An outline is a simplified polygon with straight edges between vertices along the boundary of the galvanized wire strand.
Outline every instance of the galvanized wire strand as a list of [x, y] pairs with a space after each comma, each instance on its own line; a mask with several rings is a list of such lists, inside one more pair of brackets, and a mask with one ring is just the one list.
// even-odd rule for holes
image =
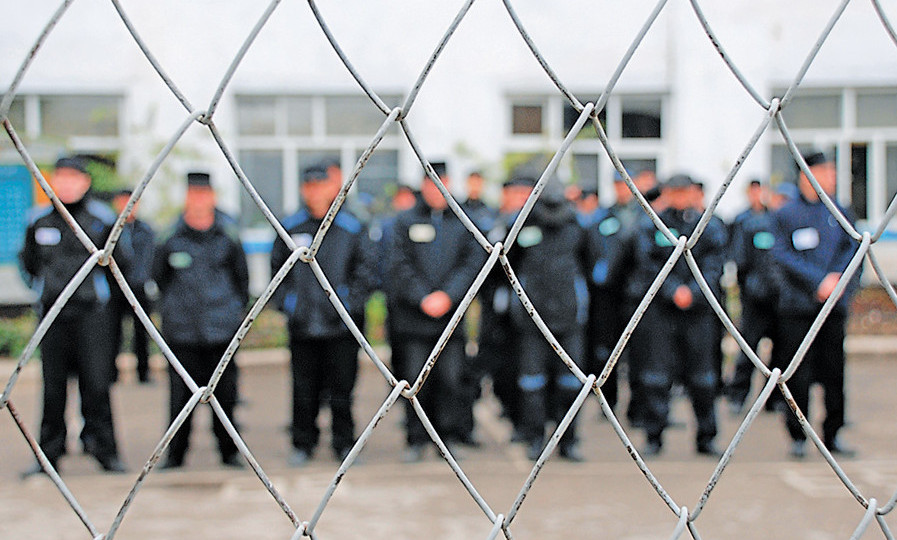
[[759, 105], [765, 109], [770, 109], [770, 102], [761, 96], [750, 83], [726, 52], [721, 42], [712, 29], [697, 0], [689, 0], [696, 16], [712, 44], [730, 71], [742, 86]]
[[832, 216], [837, 220], [840, 225], [849, 236], [855, 240], [859, 241], [862, 235], [856, 229], [846, 218], [827, 193], [823, 190], [808, 166], [790, 133], [780, 110], [776, 115], [776, 121], [780, 131], [795, 162], [806, 177], [819, 197], [820, 201], [826, 206]]
[[897, 212], [897, 194], [891, 200], [884, 216], [873, 234], [872, 239], [873, 243], [878, 241]]
[[207, 402], [234, 356], [242, 341], [248, 333], [252, 325], [260, 313], [289, 272], [301, 257], [305, 248], [300, 248], [292, 253], [272, 278], [261, 295], [257, 298], [249, 312], [244, 318], [241, 324], [222, 355], [208, 383], [208, 387], [202, 398], [203, 403]]
[[781, 100], [783, 109], [793, 98], [796, 91], [816, 57], [822, 46], [825, 42], [846, 8], [850, 0], [843, 0], [829, 20], [826, 26], [815, 43], [788, 89]]
[[252, 200], [263, 214], [268, 223], [272, 226], [277, 234], [285, 243], [291, 251], [296, 249], [296, 245], [294, 241], [264, 201], [252, 183], [243, 171], [238, 161], [230, 150], [213, 121], [209, 120], [207, 125], [212, 135], [232, 169]]
[[141, 180], [136, 184], [124, 208], [119, 214], [102, 251], [108, 254], [112, 253], [124, 228], [127, 219], [142, 195], [147, 186], [170, 153], [186, 132], [188, 128], [196, 122], [204, 113], [200, 111], [195, 111], [188, 116], [155, 158]]
[[688, 248], [694, 247], [706, 228], [708, 224], [714, 217], [715, 212], [722, 198], [728, 191], [729, 187], [747, 158], [753, 150], [762, 136], [766, 132], [778, 109], [778, 100], [774, 98], [766, 110], [766, 115], [737, 159], [713, 198], [704, 211], [689, 240], [688, 244]]
[[862, 263], [869, 248], [871, 240], [868, 231], [863, 236], [863, 240], [859, 248], [842, 274], [834, 290], [824, 303], [819, 313], [813, 322], [808, 332], [782, 376], [785, 381], [789, 380], [794, 373], [798, 369], [818, 332], [839, 300], [841, 295], [856, 271]]
[[613, 90], [635, 53], [666, 4], [668, 0], [659, 0], [632, 42], [605, 86], [605, 89], [595, 103], [595, 116], [594, 121], [597, 121], [597, 114], [603, 110]]
[[860, 522], [850, 538], [850, 540], [858, 540], [864, 533], [868, 526], [876, 516], [876, 506], [877, 502], [875, 498], [871, 498], [869, 501], [869, 506]]
[[617, 341], [606, 364], [599, 378], [599, 385], [606, 381], [619, 359], [624, 349], [641, 319], [669, 274], [677, 263], [685, 249], [687, 239], [683, 237], [676, 240], [674, 250], [646, 291]]
[[583, 108], [574, 124], [544, 170], [524, 205], [518, 214], [504, 241], [504, 250], [507, 254], [512, 248], [520, 231], [545, 187], [548, 182], [552, 181], [553, 176], [562, 158], [572, 144], [581, 129], [593, 111], [593, 104], [589, 103]]
[[168, 75], [139, 34], [131, 21], [120, 4], [120, 0], [111, 0], [114, 7], [127, 30], [139, 48], [163, 82], [169, 89], [175, 97], [184, 107], [188, 113], [194, 113], [194, 108], [192, 105]]
[[89, 253], [97, 252], [98, 249], [90, 238], [74, 218], [55, 193], [43, 174], [33, 160], [8, 119], [3, 119], [2, 123], [8, 134], [15, 148], [22, 158], [27, 168], [33, 177], [38, 183], [43, 191], [50, 200], [53, 206], [76, 236], [79, 241]]
[[893, 304], [897, 305], [897, 292], [882, 268], [874, 251], [874, 247], [870, 245], [870, 249], [867, 254], [868, 258], [879, 281], [879, 282], [883, 287]]
[[500, 258], [502, 267], [511, 285], [513, 290], [518, 297], [526, 312], [533, 321], [542, 335], [571, 372], [581, 383], [585, 381], [587, 377], [567, 353], [548, 327], [529, 298], [522, 284], [516, 275], [506, 255], [502, 254]]
[[894, 540], [894, 537], [890, 530], [890, 529], [884, 519], [884, 517], [881, 512], [878, 512], [876, 516], [876, 520], [883, 534], [887, 540]]
[[50, 327], [73, 294], [90, 273], [96, 266], [101, 252], [93, 252], [85, 261], [56, 299], [51, 307], [43, 317], [26, 345], [2, 395], [0, 395], [0, 409], [7, 405], [13, 388], [17, 381], [22, 369], [31, 358]]
[[9, 401], [6, 406], [14, 422], [30, 447], [42, 469], [47, 475], [68, 504], [91, 535], [96, 538], [99, 534], [98, 530], [93, 524], [88, 516], [50, 462], [34, 437], [19, 414], [13, 402]]
[[364, 166], [373, 154], [385, 135], [386, 131], [390, 128], [401, 113], [401, 108], [394, 108], [388, 115], [381, 125], [371, 142], [356, 162], [351, 173], [344, 181], [339, 192], [327, 211], [308, 249], [307, 258], [310, 259], [316, 256], [325, 235], [329, 229], [338, 212], [346, 199], [349, 191], [355, 183]]
[[687, 507], [683, 506], [678, 513], [679, 517], [676, 525], [670, 537], [670, 540], [676, 540], [680, 538], [682, 534], [687, 528], [689, 513]]
[[112, 539], [123, 521], [126, 514], [136, 497], [145, 480], [161, 458], [176, 433], [195, 409], [202, 395], [200, 392], [194, 392], [168, 428], [141, 470], [136, 480], [121, 506], [107, 534], [107, 539]]
[[388, 115], [390, 112], [390, 107], [386, 105], [383, 101], [363, 79], [351, 63], [333, 35], [318, 9], [314, 0], [306, 0], [319, 26], [333, 49], [349, 72], [365, 93], [372, 101], [382, 113]]
[[447, 325], [443, 331], [414, 383], [405, 395], [417, 395], [436, 363], [442, 351], [466, 312], [483, 283], [488, 276], [499, 257], [502, 250], [498, 249], [493, 249], [488, 258], [459, 304], [455, 309]]
[[436, 61], [468, 12], [474, 1], [475, 0], [466, 0], [437, 45], [430, 57], [427, 63], [419, 75], [417, 80], [402, 106], [403, 114], [403, 118], [409, 114], [418, 94]]
[[513, 522], [534, 482], [547, 461], [554, 451], [560, 440], [576, 416], [592, 389], [595, 379], [595, 375], [589, 375], [574, 401], [561, 420], [533, 466], [528, 477], [515, 500], [508, 511], [504, 526], [508, 526]]
[[877, 14], [892, 41], [897, 45], [897, 33], [894, 28], [889, 19], [884, 12], [879, 0], [872, 0], [872, 3]]
[[574, 105], [577, 110], [580, 110], [582, 106], [576, 96], [566, 88], [557, 75], [539, 51], [534, 42], [520, 20], [512, 6], [510, 0], [502, 0], [506, 10], [522, 38], [533, 55], [552, 82], [570, 103]]
[[11, 83], [0, 102], [0, 120], [6, 121], [9, 110], [14, 99], [19, 85], [37, 54], [51, 32], [74, 0], [64, 0], [48, 21], [39, 35], [34, 44], [26, 55]]
[[363, 331], [357, 325], [351, 317], [339, 298], [316, 259], [312, 259], [308, 264], [324, 290], [327, 294], [330, 301], [339, 314], [341, 318], [364, 351], [390, 386], [401, 386], [401, 382], [397, 380], [395, 376], [386, 366], [364, 335]]
[[397, 383], [360, 435], [346, 457], [342, 462], [321, 500], [317, 509], [305, 527], [305, 531], [312, 533], [337, 488], [346, 475], [369, 439], [377, 426], [387, 415], [392, 407], [401, 396], [402, 391], [407, 387], [407, 381], [403, 381]]
[[279, 4], [281, 0], [272, 0], [246, 38], [229, 66], [209, 104], [204, 122], [211, 120], [224, 93], [233, 76], [252, 44]]
[[498, 514], [488, 536], [487, 535], [487, 540], [494, 540], [502, 530], [504, 523], [504, 514]]
[[696, 521], [710, 497], [711, 493], [721, 479], [723, 472], [733, 457], [736, 449], [774, 390], [781, 371], [776, 367], [770, 374], [764, 387], [756, 399], [721, 457], [704, 490], [699, 501], [694, 508], [689, 517], [689, 521]]

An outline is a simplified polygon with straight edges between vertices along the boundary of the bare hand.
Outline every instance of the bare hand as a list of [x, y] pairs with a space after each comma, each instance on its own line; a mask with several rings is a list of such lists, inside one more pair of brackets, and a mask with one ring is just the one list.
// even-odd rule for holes
[[439, 318], [445, 315], [452, 308], [452, 302], [448, 294], [443, 291], [438, 290], [431, 293], [424, 297], [421, 302], [420, 305], [421, 310], [427, 315], [433, 318]]
[[691, 291], [687, 285], [680, 285], [675, 291], [673, 297], [673, 302], [679, 309], [684, 310], [688, 309], [692, 306], [693, 300], [693, 296]]
[[824, 303], [831, 295], [834, 291], [841, 276], [840, 273], [833, 272], [826, 275], [826, 276], [820, 284], [816, 292], [817, 300]]

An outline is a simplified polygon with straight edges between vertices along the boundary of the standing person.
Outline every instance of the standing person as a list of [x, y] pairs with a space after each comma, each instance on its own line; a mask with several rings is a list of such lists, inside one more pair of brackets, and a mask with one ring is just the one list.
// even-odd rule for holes
[[[480, 338], [477, 362], [491, 378], [493, 392], [501, 404], [502, 410], [501, 415], [510, 421], [512, 428], [511, 442], [526, 442], [521, 430], [520, 391], [517, 381], [519, 374], [518, 351], [519, 335], [514, 329], [510, 315], [511, 303], [516, 302], [515, 295], [503, 269], [498, 264], [492, 270], [480, 290], [481, 308]], [[536, 180], [532, 177], [517, 175], [510, 178], [503, 183], [501, 194], [501, 203], [497, 217], [487, 237], [490, 243], [503, 242], [533, 190]]]
[[[137, 204], [135, 204], [125, 222], [125, 230], [129, 233], [122, 241], [130, 241], [133, 260], [126, 278], [138, 302], [149, 315], [152, 309], [150, 301], [149, 287], [153, 286], [151, 275], [155, 242], [155, 233], [149, 224], [137, 217]], [[133, 350], [136, 357], [136, 371], [139, 383], [146, 384], [151, 383], [149, 360], [149, 339], [146, 331], [135, 312], [127, 302], [122, 293], [115, 297], [117, 329], [116, 351], [120, 353], [123, 335], [122, 328], [126, 319], [131, 321], [133, 328]], [[129, 188], [118, 192], [113, 199], [113, 206], [118, 213], [122, 212], [133, 193]], [[113, 375], [117, 374], [117, 370], [113, 364]]]
[[467, 198], [460, 206], [464, 211], [481, 231], [485, 232], [491, 229], [496, 218], [496, 210], [481, 200], [485, 185], [485, 179], [479, 171], [474, 171], [469, 174], [466, 181], [467, 193]]
[[[52, 467], [57, 470], [59, 460], [66, 452], [66, 431], [65, 414], [69, 373], [77, 374], [84, 423], [81, 435], [85, 452], [93, 455], [105, 471], [119, 473], [126, 470], [119, 456], [115, 437], [110, 397], [109, 359], [114, 356], [112, 294], [113, 278], [107, 269], [96, 265], [63, 308], [41, 342], [43, 389], [43, 406], [39, 443]], [[87, 258], [88, 253], [54, 205], [34, 210], [26, 231], [24, 245], [19, 255], [22, 268], [39, 295], [36, 309], [40, 318], [46, 314]], [[102, 247], [109, 235], [116, 218], [109, 208], [92, 198], [90, 191], [92, 182], [86, 158], [75, 156], [58, 159], [50, 182], [58, 198], [96, 246]], [[116, 261], [125, 272], [128, 268], [130, 255], [124, 233], [115, 253]], [[43, 468], [36, 462], [23, 476], [41, 473]]]
[[[772, 350], [769, 364], [771, 368], [778, 367], [784, 369], [775, 336], [777, 329], [777, 307], [781, 276], [771, 252], [775, 242], [772, 213], [793, 197], [795, 193], [788, 193], [789, 188], [794, 188], [794, 184], [786, 183], [769, 200], [768, 206], [750, 195], [750, 208], [738, 216], [731, 227], [730, 254], [736, 266], [741, 308], [741, 333], [748, 346], [756, 352], [761, 339], [766, 338], [772, 342]], [[725, 387], [732, 414], [740, 414], [750, 393], [755, 366], [743, 351], [736, 358], [731, 378]], [[783, 403], [779, 392], [774, 392], [767, 402], [767, 410], [772, 410], [776, 401]], [[756, 187], [752, 185], [748, 190], [755, 193]]]
[[[652, 330], [642, 335], [648, 342], [648, 354], [641, 372], [641, 383], [645, 398], [644, 409], [644, 424], [647, 440], [642, 455], [648, 457], [660, 454], [663, 446], [663, 433], [669, 422], [671, 386], [681, 380], [688, 392], [697, 421], [696, 450], [699, 454], [714, 456], [720, 455], [713, 442], [718, 430], [714, 405], [717, 388], [714, 348], [719, 346], [715, 333], [716, 316], [698, 285], [683, 255], [675, 264], [640, 322]], [[663, 196], [667, 207], [658, 215], [676, 237], [692, 235], [702, 215], [694, 207], [694, 181], [689, 175], [679, 174], [670, 178], [663, 186]], [[711, 220], [699, 240], [691, 250], [703, 276], [715, 295], [719, 296], [727, 236], [720, 221]], [[646, 222], [639, 235], [641, 251], [646, 258], [644, 262], [652, 279], [657, 275], [674, 250], [674, 246], [652, 223]]]
[[[398, 215], [394, 230], [391, 282], [388, 292], [392, 297], [392, 329], [396, 334], [394, 339], [402, 342], [404, 371], [399, 375], [413, 384], [424, 367], [440, 336], [450, 321], [453, 309], [457, 307], [475, 278], [484, 258], [471, 234], [448, 207], [447, 202], [432, 179], [425, 173], [421, 187], [421, 202], [413, 208]], [[459, 325], [448, 340], [437, 361], [417, 396], [424, 410], [441, 436], [449, 443], [458, 442], [461, 436], [460, 415], [466, 405], [461, 385], [466, 341], [463, 326]], [[407, 448], [404, 459], [407, 463], [423, 460], [429, 437], [408, 400], [406, 407]], [[433, 163], [432, 167], [446, 187], [451, 184], [443, 163]]]
[[[162, 320], [161, 333], [172, 351], [188, 373], [200, 387], [210, 380], [228, 345], [241, 324], [249, 298], [247, 262], [239, 237], [236, 221], [216, 208], [216, 198], [208, 173], [192, 172], [187, 175], [187, 189], [183, 213], [157, 246], [152, 274], [160, 292], [159, 307]], [[219, 381], [214, 394], [225, 414], [234, 422], [233, 411], [238, 398], [237, 367], [234, 357], [229, 363]], [[182, 468], [189, 447], [192, 413], [172, 439], [167, 458], [161, 468]], [[222, 465], [242, 468], [237, 448], [218, 416], [213, 414], [213, 432], [217, 439]], [[169, 366], [170, 398], [170, 422], [174, 421], [191, 397], [190, 389], [173, 367]]]
[[[342, 320], [309, 266], [298, 261], [278, 290], [279, 308], [286, 314], [290, 342], [292, 377], [292, 449], [288, 464], [303, 467], [312, 456], [319, 440], [318, 415], [324, 393], [328, 394], [331, 413], [331, 446], [335, 457], [341, 461], [347, 456], [355, 440], [352, 412], [353, 394], [357, 376], [359, 346], [347, 325]], [[337, 214], [321, 245], [316, 258], [337, 295], [360, 329], [364, 329], [364, 307], [373, 284], [374, 271], [367, 228], [344, 207]], [[324, 166], [313, 166], [304, 169], [301, 193], [305, 208], [284, 220], [283, 225], [299, 247], [308, 247], [342, 186], [341, 175], [328, 175]], [[271, 256], [271, 273], [277, 272], [291, 255], [286, 243], [279, 236], [274, 243]]]
[[[782, 272], [782, 284], [778, 301], [779, 331], [777, 336], [783, 358], [791, 361], [820, 311], [823, 304], [831, 295], [857, 248], [856, 244], [835, 219], [820, 199], [806, 175], [800, 169], [798, 183], [800, 196], [787, 204], [774, 214], [775, 243], [772, 250], [773, 257]], [[797, 405], [805, 415], [809, 415], [809, 389], [814, 379], [822, 383], [826, 416], [823, 422], [823, 442], [831, 453], [852, 457], [856, 452], [841, 441], [838, 434], [844, 423], [844, 377], [845, 359], [843, 343], [850, 298], [859, 284], [859, 270], [853, 277], [834, 308], [820, 328], [801, 364], [787, 383]], [[822, 152], [813, 152], [803, 157], [807, 166], [825, 193], [833, 198], [837, 182], [834, 158]], [[791, 440], [790, 455], [795, 458], [804, 458], [806, 437], [795, 415], [788, 410], [785, 420]], [[836, 207], [852, 222], [852, 217], [835, 202]]]
[[[577, 366], [583, 368], [584, 344], [584, 328], [588, 315], [588, 293], [584, 275], [587, 264], [587, 244], [584, 230], [578, 222], [574, 206], [564, 199], [559, 187], [549, 184], [527, 219], [508, 255], [509, 261], [533, 306], [558, 342]], [[513, 327], [519, 338], [519, 370], [518, 383], [520, 395], [521, 419], [520, 427], [527, 445], [527, 458], [536, 461], [542, 453], [549, 423], [559, 424], [582, 388], [582, 383], [559, 358], [520, 301], [511, 302], [510, 313]], [[579, 448], [574, 420], [559, 441], [559, 456], [572, 461], [584, 461]]]

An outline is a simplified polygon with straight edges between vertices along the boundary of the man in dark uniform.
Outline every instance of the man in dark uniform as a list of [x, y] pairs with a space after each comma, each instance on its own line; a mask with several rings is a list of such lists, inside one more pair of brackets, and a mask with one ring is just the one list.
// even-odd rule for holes
[[[183, 213], [157, 247], [154, 259], [153, 275], [160, 292], [159, 308], [162, 320], [161, 333], [172, 351], [197, 385], [204, 386], [211, 378], [230, 341], [241, 324], [248, 301], [248, 268], [235, 220], [217, 209], [215, 197], [208, 173], [192, 172], [187, 175], [188, 186]], [[221, 377], [214, 394], [225, 414], [234, 422], [233, 414], [238, 395], [236, 361], [232, 359]], [[161, 468], [179, 468], [183, 465], [189, 446], [192, 414], [172, 438], [168, 456]], [[233, 467], [242, 467], [236, 445], [217, 416], [213, 414], [213, 431], [217, 439], [222, 464]], [[170, 396], [170, 422], [174, 420], [192, 396], [189, 388], [173, 367], [169, 366]]]
[[[291, 466], [304, 466], [313, 453], [319, 439], [318, 414], [324, 393], [329, 396], [332, 434], [331, 445], [335, 457], [341, 461], [347, 456], [355, 440], [352, 412], [353, 393], [357, 376], [359, 346], [348, 327], [341, 319], [309, 266], [299, 260], [277, 292], [278, 306], [287, 315], [290, 344], [293, 385], [292, 450], [289, 460]], [[337, 214], [321, 245], [316, 258], [332, 287], [357, 326], [363, 330], [365, 303], [373, 285], [374, 273], [370, 241], [366, 227], [344, 207]], [[304, 169], [301, 193], [305, 208], [284, 220], [283, 226], [299, 247], [309, 247], [321, 224], [322, 220], [341, 189], [341, 175], [328, 175], [324, 166], [313, 166]], [[272, 274], [277, 272], [291, 254], [286, 243], [279, 236], [274, 243], [271, 256]]]
[[[699, 454], [715, 456], [719, 454], [714, 444], [717, 428], [714, 404], [717, 387], [717, 380], [713, 347], [719, 347], [715, 331], [716, 317], [682, 255], [667, 278], [640, 323], [652, 329], [643, 335], [648, 341], [649, 355], [641, 373], [641, 382], [645, 397], [644, 418], [647, 442], [642, 456], [658, 455], [662, 450], [664, 430], [668, 423], [671, 396], [670, 391], [674, 382], [682, 381], [689, 394], [697, 422], [696, 449]], [[659, 215], [675, 237], [692, 235], [702, 215], [694, 207], [693, 178], [680, 174], [669, 179], [662, 189], [667, 206]], [[715, 295], [719, 298], [726, 242], [726, 231], [721, 221], [711, 220], [697, 243], [691, 251], [706, 281]], [[646, 222], [638, 237], [650, 279], [657, 275], [674, 250], [674, 245], [651, 223]]]
[[[122, 472], [126, 469], [118, 455], [110, 399], [110, 359], [114, 356], [112, 296], [113, 278], [107, 269], [97, 265], [77, 289], [48, 330], [41, 344], [43, 387], [43, 412], [40, 431], [40, 446], [55, 470], [66, 449], [65, 413], [69, 373], [77, 374], [84, 423], [81, 435], [85, 451], [95, 457], [103, 469], [110, 472]], [[87, 250], [54, 206], [36, 209], [29, 223], [20, 257], [21, 266], [39, 296], [37, 308], [39, 318], [44, 316], [88, 257]], [[51, 184], [59, 199], [97, 247], [102, 247], [110, 233], [116, 217], [110, 209], [92, 198], [89, 192], [92, 182], [85, 157], [63, 157], [56, 162]], [[126, 245], [118, 244], [114, 255], [123, 272], [128, 269], [130, 254]], [[22, 474], [27, 475], [43, 472], [37, 463]]]
[[[129, 239], [134, 262], [130, 265], [130, 271], [126, 277], [127, 281], [139, 303], [147, 313], [151, 312], [149, 289], [152, 282], [150, 274], [152, 270], [153, 256], [155, 245], [155, 233], [149, 224], [137, 217], [137, 204], [135, 204], [125, 223], [125, 228], [128, 233], [124, 241]], [[148, 334], [133, 309], [128, 303], [123, 294], [116, 294], [115, 299], [116, 318], [119, 322], [116, 327], [116, 352], [121, 350], [125, 320], [131, 321], [133, 328], [133, 350], [136, 357], [136, 371], [139, 383], [151, 383], [149, 360], [149, 343]], [[133, 191], [125, 189], [118, 192], [113, 199], [113, 206], [117, 212], [123, 211]], [[117, 369], [113, 364], [113, 376], [117, 375]]]
[[[749, 191], [750, 207], [732, 222], [730, 242], [730, 255], [736, 266], [741, 308], [741, 333], [749, 347], [756, 352], [761, 339], [765, 337], [773, 342], [769, 367], [784, 369], [784, 365], [779, 360], [781, 356], [775, 344], [775, 334], [778, 325], [776, 313], [781, 276], [772, 256], [774, 241], [772, 212], [780, 207], [779, 197], [771, 197], [768, 206], [756, 198], [756, 188], [753, 184]], [[741, 413], [751, 389], [751, 380], [756, 368], [744, 352], [740, 352], [736, 359], [731, 378], [727, 385], [727, 397], [733, 414]], [[779, 394], [775, 392], [766, 404], [772, 409], [772, 403]], [[794, 184], [786, 184], [793, 188]]]
[[[777, 346], [781, 346], [781, 353], [787, 361], [791, 361], [826, 300], [831, 296], [843, 272], [856, 251], [857, 245], [830, 213], [801, 169], [798, 182], [800, 196], [784, 206], [774, 214], [775, 243], [771, 254], [782, 272], [782, 284], [778, 301], [779, 329]], [[808, 416], [809, 388], [815, 379], [823, 385], [826, 416], [823, 423], [823, 442], [832, 453], [851, 456], [856, 452], [840, 441], [838, 434], [844, 423], [844, 376], [845, 358], [843, 345], [849, 301], [859, 282], [859, 270], [820, 329], [801, 364], [787, 383], [797, 405]], [[812, 152], [804, 158], [811, 172], [828, 196], [834, 196], [837, 180], [834, 159], [823, 152]], [[786, 411], [786, 425], [792, 441], [790, 455], [796, 458], [804, 458], [806, 437], [795, 415]], [[835, 203], [839, 210], [852, 222], [851, 216]]]
[[[473, 282], [485, 257], [469, 231], [447, 206], [447, 202], [433, 181], [425, 174], [421, 188], [422, 201], [413, 208], [398, 215], [395, 226], [389, 290], [392, 324], [397, 339], [403, 342], [404, 370], [400, 376], [414, 383], [456, 308]], [[458, 419], [465, 406], [461, 377], [464, 359], [465, 335], [463, 327], [459, 325], [445, 345], [434, 367], [417, 396], [424, 410], [442, 437], [450, 443], [460, 440], [462, 428]], [[411, 462], [423, 459], [429, 437], [409, 402], [406, 408], [407, 446], [405, 461]], [[445, 185], [450, 184], [444, 165], [438, 163], [431, 165]]]
[[[564, 198], [560, 186], [549, 184], [526, 221], [508, 255], [510, 263], [534, 307], [546, 325], [575, 364], [582, 369], [584, 350], [584, 328], [588, 315], [588, 294], [585, 274], [588, 263], [585, 232], [577, 220], [575, 207]], [[545, 447], [546, 430], [550, 422], [556, 425], [562, 420], [582, 387], [582, 383], [561, 360], [518, 299], [513, 299], [510, 306], [511, 319], [515, 333], [519, 336], [519, 345], [516, 350], [519, 360], [519, 385], [521, 414], [520, 428], [527, 444], [527, 458], [537, 460]], [[570, 424], [559, 443], [559, 456], [572, 461], [582, 461], [583, 457], [578, 448], [575, 422]]]

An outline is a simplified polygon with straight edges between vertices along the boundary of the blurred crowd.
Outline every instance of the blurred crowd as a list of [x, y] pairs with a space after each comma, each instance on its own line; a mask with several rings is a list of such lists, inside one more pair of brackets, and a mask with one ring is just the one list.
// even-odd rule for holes
[[[344, 182], [338, 161], [323, 161], [302, 171], [302, 210], [281, 222], [293, 245], [277, 236], [269, 258], [272, 274], [291, 266], [270, 302], [286, 317], [291, 362], [292, 402], [289, 465], [300, 467], [313, 458], [320, 439], [319, 412], [325, 405], [331, 411], [331, 452], [345, 460], [356, 440], [352, 397], [358, 374], [359, 344], [341, 312], [363, 333], [366, 305], [374, 290], [385, 293], [390, 366], [397, 379], [419, 388], [414, 400], [405, 400], [405, 462], [424, 460], [434, 441], [418, 414], [420, 408], [449, 449], [480, 446], [472, 407], [487, 389], [496, 397], [512, 432], [510, 443], [523, 445], [529, 458], [536, 461], [584, 385], [581, 374], [607, 377], [599, 390], [609, 409], [645, 435], [638, 453], [647, 458], [661, 454], [675, 396], [689, 398], [695, 417], [694, 449], [700, 455], [717, 456], [717, 408], [722, 402], [736, 416], [755, 400], [759, 361], [783, 372], [797, 355], [800, 362], [787, 381], [791, 405], [775, 390], [763, 409], [782, 415], [791, 458], [804, 458], [807, 433], [790, 406], [807, 413], [811, 385], [822, 385], [825, 409], [821, 440], [833, 454], [855, 455], [838, 433], [844, 424], [844, 337], [848, 303], [860, 276], [840, 279], [858, 247], [823, 203], [822, 193], [834, 198], [836, 178], [832, 156], [816, 151], [803, 156], [792, 183], [748, 182], [746, 209], [729, 222], [706, 212], [703, 183], [684, 173], [660, 181], [651, 170], [633, 171], [632, 182], [643, 198], [636, 198], [623, 178], [615, 178], [613, 204], [602, 204], [597, 192], [549, 180], [530, 209], [527, 205], [538, 178], [519, 171], [504, 179], [497, 208], [482, 201], [486, 181], [478, 171], [467, 175], [462, 219], [450, 207], [441, 189], [454, 190], [444, 163], [432, 162], [421, 174], [420, 189], [398, 184], [389, 213], [362, 220], [345, 207], [334, 216], [319, 247], [312, 244]], [[188, 173], [184, 210], [164, 232], [157, 233], [138, 217], [129, 190], [116, 195], [111, 209], [92, 198], [90, 169], [80, 156], [58, 160], [51, 183], [66, 213], [50, 206], [34, 210], [20, 257], [23, 274], [39, 294], [38, 315], [46, 315], [63, 292], [72, 292], [41, 343], [44, 386], [39, 445], [54, 470], [67, 451], [65, 412], [68, 378], [77, 377], [83, 423], [79, 441], [107, 472], [122, 472], [109, 394], [118, 372], [114, 361], [122, 348], [123, 322], [131, 323], [139, 382], [150, 382], [148, 336], [132, 305], [160, 314], [160, 333], [178, 361], [168, 367], [169, 421], [174, 423], [194, 407], [196, 388], [184, 381], [187, 374], [200, 385], [211, 379], [249, 308], [248, 271], [236, 221], [219, 209], [208, 173]], [[229, 420], [212, 422], [223, 466], [244, 466], [231, 434], [240, 389], [237, 364], [231, 360], [219, 377], [212, 404]], [[80, 270], [86, 257], [85, 240], [70, 230], [65, 213], [75, 218], [94, 245], [103, 246], [118, 214], [128, 213], [114, 257], [134, 295], [125, 296], [107, 265]], [[486, 250], [467, 227], [472, 223], [492, 246], [502, 241], [508, 265], [499, 262], [487, 273], [475, 298], [476, 314], [452, 329], [456, 311], [487, 262]], [[191, 433], [190, 416], [172, 438], [161, 468], [184, 467]], [[751, 351], [725, 358], [722, 345], [727, 331], [716, 310], [727, 310]], [[571, 461], [584, 461], [575, 418], [558, 442], [558, 456]], [[802, 343], [826, 302], [832, 307], [806, 351]], [[635, 313], [640, 316], [621, 350], [614, 354]], [[642, 204], [656, 212], [666, 229], [658, 228]], [[317, 250], [310, 265], [302, 248]], [[39, 461], [25, 475], [46, 470]], [[726, 288], [724, 273], [738, 277]], [[833, 202], [849, 223], [851, 214]], [[691, 247], [679, 256], [687, 237]]]

